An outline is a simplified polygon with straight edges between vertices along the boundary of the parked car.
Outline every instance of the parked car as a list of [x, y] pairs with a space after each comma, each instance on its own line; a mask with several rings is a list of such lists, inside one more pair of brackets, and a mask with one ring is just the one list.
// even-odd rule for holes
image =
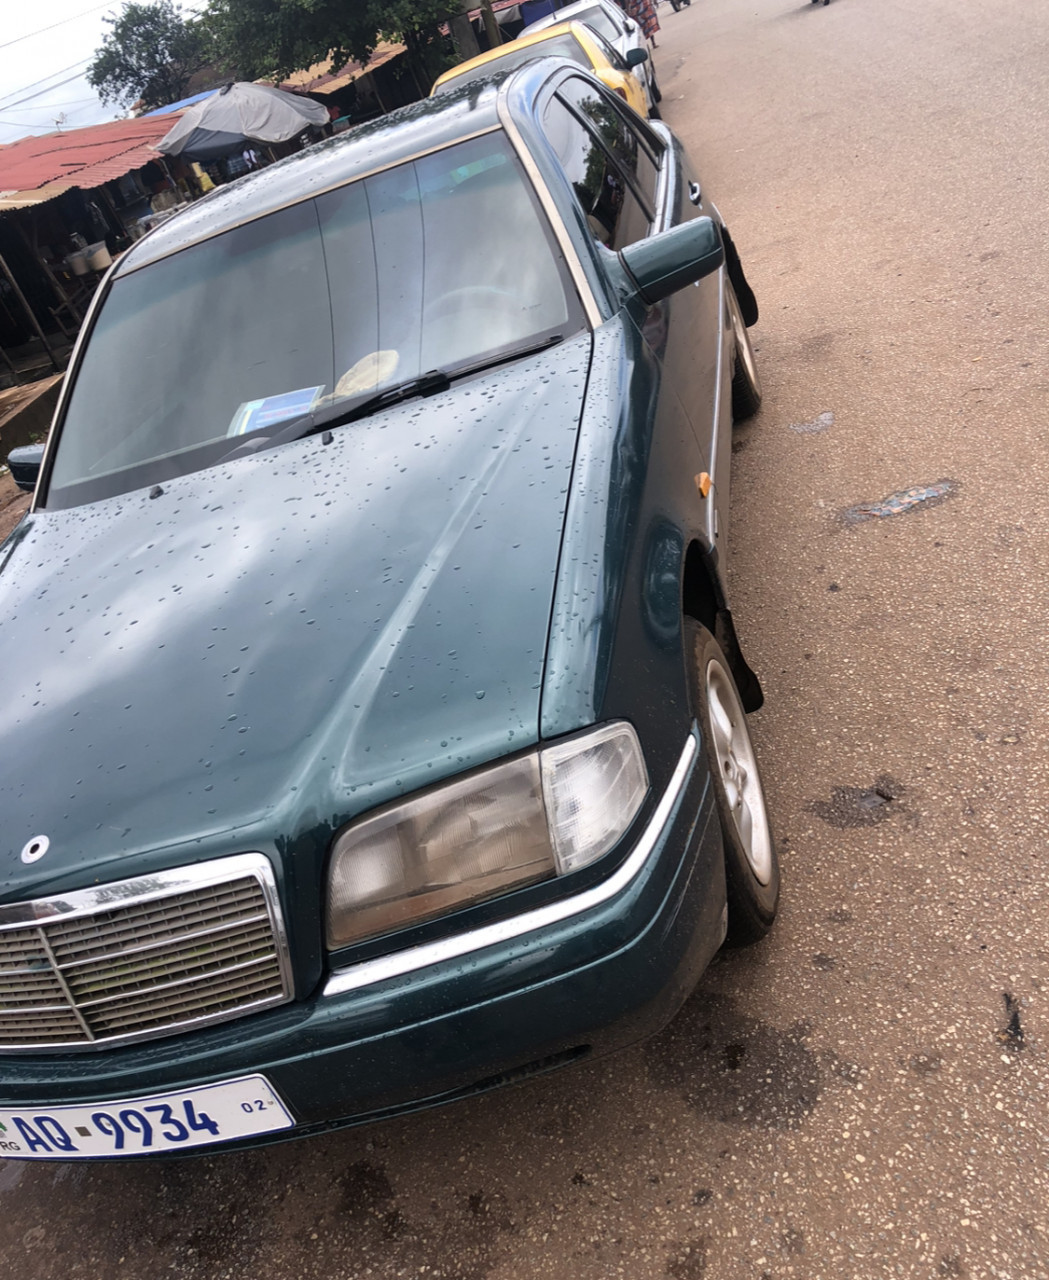
[[590, 71], [642, 116], [651, 116], [645, 90], [631, 71], [649, 58], [647, 51], [638, 47], [625, 58], [598, 32], [580, 22], [561, 22], [533, 35], [522, 35], [515, 40], [455, 66], [437, 79], [431, 91], [431, 97], [465, 84], [504, 74], [536, 58], [543, 57], [568, 58]]
[[761, 397], [745, 320], [754, 303], [721, 217], [670, 130], [644, 122], [577, 64], [553, 60], [403, 109], [220, 188], [130, 248], [102, 282], [74, 355], [42, 463], [30, 512], [0, 550], [0, 801], [4, 874], [0, 896], [0, 1153], [28, 1159], [121, 1158], [268, 1143], [460, 1098], [624, 1046], [662, 1027], [725, 939], [758, 939], [777, 913], [779, 870], [744, 712], [762, 699], [736, 638], [725, 582], [732, 413], [753, 413]]
[[646, 59], [633, 65], [632, 71], [645, 90], [650, 116], [659, 117], [658, 106], [662, 96], [657, 84], [650, 47], [642, 29], [614, 0], [578, 0], [527, 26], [519, 33], [519, 38], [531, 35], [566, 21], [579, 21], [592, 28], [614, 48], [625, 63], [633, 50], [646, 52]]

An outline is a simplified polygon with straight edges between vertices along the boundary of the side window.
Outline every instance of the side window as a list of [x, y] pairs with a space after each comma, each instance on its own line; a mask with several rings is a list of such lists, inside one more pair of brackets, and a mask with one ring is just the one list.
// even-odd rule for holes
[[573, 77], [563, 83], [557, 93], [598, 135], [652, 215], [654, 210], [658, 175], [658, 140], [654, 135], [641, 137], [614, 101], [608, 95], [600, 95], [583, 80]]
[[[550, 102], [544, 115], [545, 131], [558, 157], [595, 238], [606, 247], [617, 250], [642, 238], [648, 233], [650, 219], [622, 173], [593, 133], [556, 96]], [[593, 97], [595, 106], [601, 106], [596, 92]]]
[[625, 72], [630, 74], [630, 69], [625, 60], [602, 33], [592, 28], [591, 33], [591, 38], [615, 69]]

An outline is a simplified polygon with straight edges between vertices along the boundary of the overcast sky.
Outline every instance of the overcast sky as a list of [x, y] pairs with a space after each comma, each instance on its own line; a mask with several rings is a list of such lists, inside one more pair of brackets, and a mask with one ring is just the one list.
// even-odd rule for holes
[[[0, 26], [0, 144], [28, 135], [40, 136], [60, 128], [64, 130], [109, 120], [127, 114], [116, 104], [102, 105], [82, 75], [108, 30], [103, 18], [120, 14], [122, 2], [100, 4], [87, 0], [38, 0], [31, 4], [4, 0], [4, 19]], [[200, 7], [196, 4], [183, 4], [185, 14]]]

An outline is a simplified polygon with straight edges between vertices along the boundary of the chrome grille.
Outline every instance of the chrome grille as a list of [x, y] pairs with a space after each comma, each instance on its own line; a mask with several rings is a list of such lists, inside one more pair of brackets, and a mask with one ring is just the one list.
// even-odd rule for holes
[[260, 854], [242, 856], [106, 886], [81, 893], [0, 908], [0, 1052], [49, 1048], [107, 1047], [139, 1038], [158, 1036], [240, 1016], [292, 998], [286, 943], [271, 866]]

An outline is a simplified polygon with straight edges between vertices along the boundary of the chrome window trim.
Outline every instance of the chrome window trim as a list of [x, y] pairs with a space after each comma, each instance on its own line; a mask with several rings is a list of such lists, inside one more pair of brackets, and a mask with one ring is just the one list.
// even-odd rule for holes
[[668, 822], [678, 809], [698, 754], [697, 730], [693, 729], [685, 744], [670, 780], [651, 817], [627, 858], [611, 876], [585, 891], [477, 929], [334, 970], [323, 990], [324, 997], [337, 996], [470, 954], [561, 922], [598, 907], [623, 892], [642, 871]]
[[75, 338], [50, 422], [37, 482], [33, 492], [29, 509], [30, 514], [37, 512], [42, 478], [48, 475], [50, 458], [57, 445], [59, 433], [54, 429], [63, 414], [75, 380], [69, 373], [76, 371], [81, 351], [86, 344], [97, 314], [120, 262], [119, 257], [104, 274], [88, 304], [83, 321]]
[[670, 166], [665, 162], [672, 153], [673, 138], [666, 126], [660, 121], [647, 121], [649, 127], [663, 144], [662, 158], [658, 168], [658, 175], [655, 198], [654, 230], [661, 231], [666, 229], [671, 223], [673, 211], [669, 206], [670, 194]]
[[501, 125], [510, 140], [515, 152], [531, 183], [564, 258], [591, 329], [597, 328], [605, 319], [592, 289], [576, 247], [564, 223], [555, 201], [518, 128], [509, 107], [506, 85], [500, 88], [497, 103], [497, 111]]
[[[217, 1023], [234, 1021], [256, 1011], [287, 1003], [294, 998], [294, 986], [286, 928], [273, 867], [266, 855], [253, 852], [186, 866], [44, 898], [0, 905], [0, 932], [37, 926], [46, 931], [48, 924], [63, 923], [89, 917], [103, 911], [165, 899], [179, 893], [198, 890], [252, 876], [259, 883], [268, 911], [283, 993], [239, 1006], [233, 1011], [174, 1021], [160, 1028], [83, 1041], [0, 1045], [0, 1057], [11, 1055], [106, 1051], [134, 1043], [145, 1043]], [[76, 1005], [56, 964], [53, 969], [69, 1000], [69, 1009], [84, 1026], [79, 1009], [94, 1001]]]

